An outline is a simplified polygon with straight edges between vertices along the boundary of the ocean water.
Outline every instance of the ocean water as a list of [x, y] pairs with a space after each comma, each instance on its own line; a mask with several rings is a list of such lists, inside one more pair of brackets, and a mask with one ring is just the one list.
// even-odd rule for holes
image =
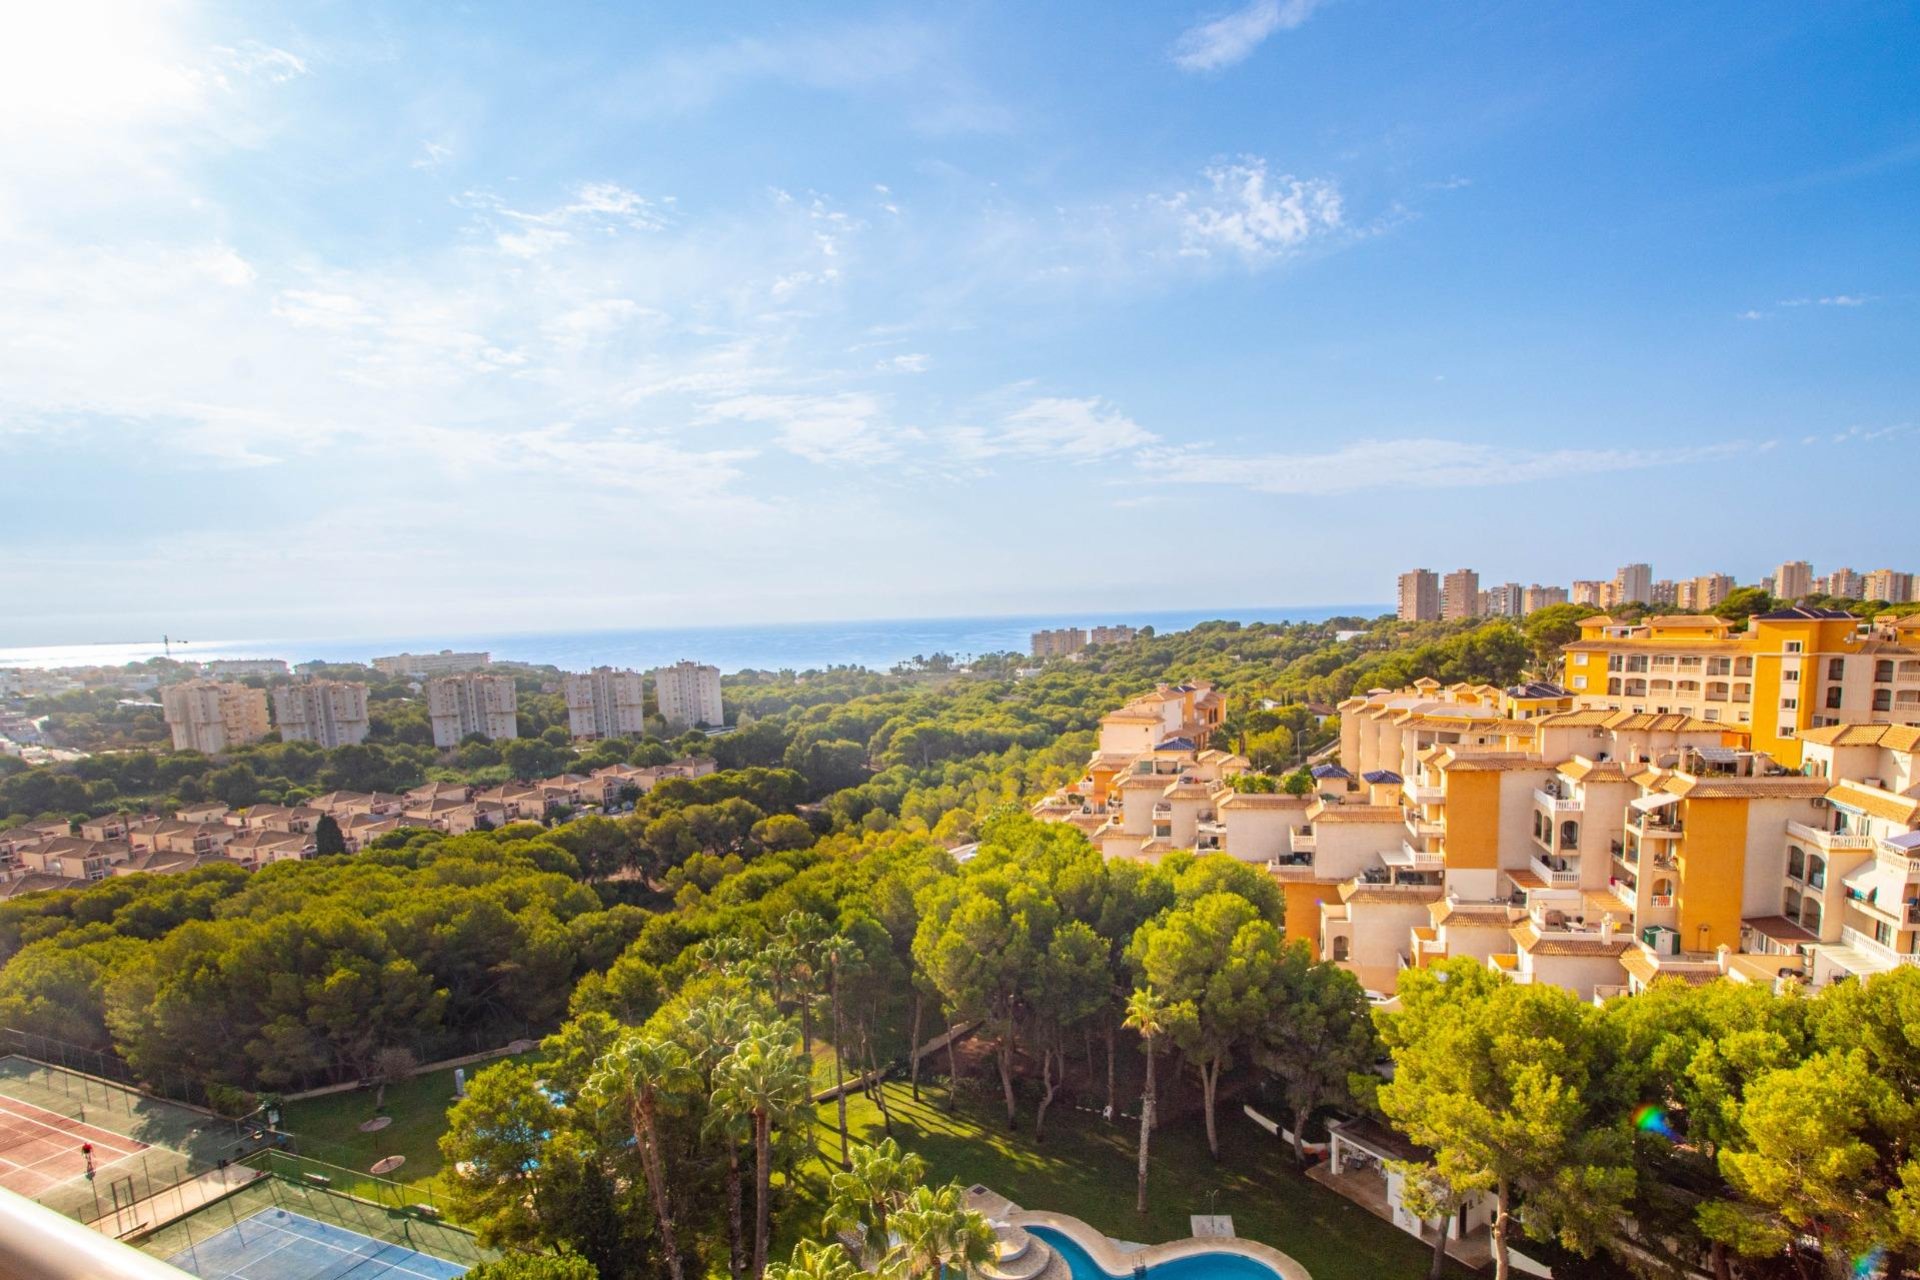
[[[306, 640], [175, 640], [171, 656], [190, 661], [245, 657], [362, 662], [387, 653], [485, 650], [495, 658], [581, 671], [599, 665], [645, 669], [687, 658], [711, 664], [728, 673], [746, 669], [803, 670], [850, 664], [884, 671], [902, 660], [943, 651], [961, 660], [992, 652], [1027, 652], [1032, 631], [1054, 627], [1123, 624], [1152, 627], [1159, 633], [1186, 629], [1202, 621], [1226, 619], [1245, 623], [1316, 621], [1347, 614], [1370, 618], [1392, 610], [1392, 605], [1356, 604], [1135, 613], [881, 620], [542, 633], [457, 633]], [[96, 665], [115, 666], [163, 655], [160, 642], [55, 645], [0, 649], [0, 667], [52, 668]]]

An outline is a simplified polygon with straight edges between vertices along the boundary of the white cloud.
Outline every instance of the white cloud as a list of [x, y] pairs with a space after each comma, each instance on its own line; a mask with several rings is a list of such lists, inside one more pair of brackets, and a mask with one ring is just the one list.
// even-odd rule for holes
[[949, 434], [950, 447], [963, 459], [983, 460], [1004, 456], [1035, 458], [1051, 457], [1069, 460], [1094, 460], [1155, 445], [1159, 438], [1098, 397], [1072, 398], [1042, 396], [1007, 414], [991, 428], [961, 428]]
[[1189, 28], [1175, 41], [1171, 56], [1177, 66], [1188, 72], [1207, 72], [1219, 70], [1242, 61], [1275, 31], [1295, 29], [1305, 23], [1319, 6], [1322, 0], [1254, 0], [1243, 7]]
[[898, 455], [897, 440], [918, 434], [890, 426], [882, 403], [870, 393], [850, 392], [829, 395], [757, 394], [727, 398], [708, 405], [708, 413], [717, 418], [775, 426], [775, 443], [797, 456], [816, 463], [874, 463], [892, 460]]
[[931, 357], [924, 353], [903, 353], [881, 361], [875, 367], [883, 372], [908, 373], [916, 374], [924, 372], [931, 366]]
[[1341, 229], [1344, 215], [1340, 188], [1329, 180], [1270, 175], [1265, 160], [1250, 156], [1236, 162], [1211, 166], [1204, 172], [1211, 188], [1205, 192], [1181, 192], [1163, 200], [1180, 218], [1183, 254], [1205, 256], [1224, 251], [1255, 263], [1281, 258], [1303, 247], [1309, 240]]
[[1649, 469], [1731, 457], [1754, 450], [1751, 442], [1721, 443], [1663, 449], [1552, 450], [1532, 451], [1504, 446], [1431, 438], [1361, 440], [1320, 452], [1236, 455], [1201, 451], [1176, 452], [1154, 459], [1154, 473], [1172, 482], [1243, 487], [1262, 493], [1289, 495], [1337, 495], [1370, 490], [1414, 490], [1498, 486], [1573, 478], [1598, 473]]
[[451, 147], [428, 140], [422, 143], [421, 152], [411, 163], [411, 167], [417, 169], [427, 169], [438, 168], [451, 158], [453, 153]]

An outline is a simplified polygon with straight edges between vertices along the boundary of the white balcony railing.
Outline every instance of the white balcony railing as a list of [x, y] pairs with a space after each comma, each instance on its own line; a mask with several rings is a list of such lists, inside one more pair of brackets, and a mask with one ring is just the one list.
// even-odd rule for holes
[[1786, 825], [1789, 836], [1809, 842], [1828, 850], [1859, 851], [1872, 850], [1875, 842], [1871, 836], [1825, 831], [1800, 822], [1789, 820]]
[[1545, 789], [1535, 789], [1534, 794], [1536, 802], [1543, 807], [1554, 812], [1578, 813], [1584, 809], [1584, 801], [1567, 796], [1562, 796]]
[[1313, 853], [1316, 847], [1316, 837], [1311, 828], [1303, 828], [1289, 831], [1289, 848], [1291, 852], [1300, 853]]
[[1920, 954], [1896, 952], [1870, 935], [1849, 926], [1843, 926], [1841, 932], [1843, 943], [1861, 950], [1871, 956], [1883, 959], [1890, 964], [1920, 966]]
[[1531, 869], [1552, 887], [1570, 887], [1577, 886], [1579, 882], [1579, 873], [1577, 866], [1566, 869], [1558, 869], [1546, 859], [1536, 856], [1531, 859]]

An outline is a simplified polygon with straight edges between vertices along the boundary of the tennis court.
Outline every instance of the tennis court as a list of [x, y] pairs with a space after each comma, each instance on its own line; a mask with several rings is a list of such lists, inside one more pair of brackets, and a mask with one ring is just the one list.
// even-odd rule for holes
[[393, 1243], [371, 1238], [336, 1224], [321, 1222], [278, 1207], [263, 1209], [208, 1238], [167, 1258], [171, 1265], [205, 1280], [452, 1280], [466, 1273], [467, 1267]]
[[86, 1122], [83, 1110], [72, 1116], [0, 1095], [0, 1187], [34, 1199], [61, 1184], [84, 1176], [91, 1166], [100, 1177], [112, 1177], [111, 1166], [147, 1148], [146, 1143]]

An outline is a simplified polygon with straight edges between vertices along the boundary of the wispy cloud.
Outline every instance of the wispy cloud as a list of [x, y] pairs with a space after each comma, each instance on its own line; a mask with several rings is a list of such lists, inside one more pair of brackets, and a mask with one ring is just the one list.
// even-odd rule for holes
[[1807, 296], [1778, 300], [1770, 308], [1758, 309], [1751, 308], [1738, 313], [1738, 318], [1745, 320], [1762, 320], [1773, 311], [1815, 307], [1859, 308], [1873, 301], [1869, 295], [1841, 293], [1821, 296]]
[[1243, 61], [1274, 32], [1293, 29], [1305, 24], [1323, 0], [1253, 0], [1244, 7], [1200, 23], [1184, 31], [1173, 45], [1171, 56], [1176, 66], [1191, 73], [1216, 71]]
[[1072, 398], [1042, 396], [1010, 412], [990, 427], [968, 427], [955, 430], [946, 437], [950, 448], [963, 459], [977, 461], [1001, 457], [1052, 458], [1068, 461], [1092, 461], [1159, 444], [1159, 437], [1098, 397]]
[[725, 398], [708, 406], [708, 413], [715, 418], [775, 426], [778, 446], [810, 462], [868, 464], [892, 460], [898, 456], [900, 442], [919, 434], [911, 429], [892, 426], [882, 401], [870, 393], [850, 392], [829, 395], [757, 394]]

